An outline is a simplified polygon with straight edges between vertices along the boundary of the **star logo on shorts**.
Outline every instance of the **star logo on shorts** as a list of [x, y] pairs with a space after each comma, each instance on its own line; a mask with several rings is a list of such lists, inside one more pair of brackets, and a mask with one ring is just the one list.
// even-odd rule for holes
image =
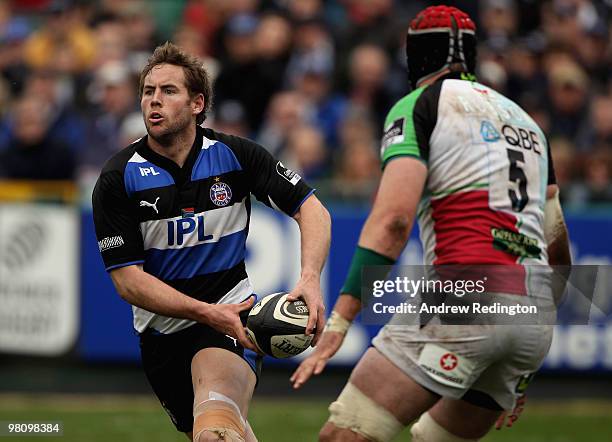
[[455, 369], [458, 364], [458, 359], [454, 354], [450, 353], [445, 353], [440, 359], [440, 365], [444, 370], [449, 371]]
[[225, 336], [232, 340], [234, 342], [234, 346], [238, 347], [237, 343], [237, 339], [231, 336], [226, 334]]

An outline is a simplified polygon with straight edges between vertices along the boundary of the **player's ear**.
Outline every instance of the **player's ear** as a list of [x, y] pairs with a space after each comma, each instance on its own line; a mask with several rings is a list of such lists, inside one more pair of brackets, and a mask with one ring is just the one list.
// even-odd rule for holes
[[192, 108], [193, 114], [198, 114], [202, 112], [204, 108], [205, 104], [204, 98], [203, 94], [198, 94], [193, 98], [192, 103]]

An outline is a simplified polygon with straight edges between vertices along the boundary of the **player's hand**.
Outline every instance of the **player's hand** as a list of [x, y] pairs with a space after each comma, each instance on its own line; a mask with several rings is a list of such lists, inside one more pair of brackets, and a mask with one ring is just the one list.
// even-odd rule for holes
[[307, 382], [313, 374], [318, 375], [323, 371], [329, 359], [336, 353], [343, 343], [344, 335], [339, 332], [327, 331], [323, 333], [319, 343], [308, 357], [304, 359], [290, 378], [290, 380], [293, 384], [293, 388], [297, 389]]
[[287, 298], [288, 301], [295, 301], [299, 298], [303, 299], [309, 310], [309, 316], [306, 331], [306, 335], [311, 335], [314, 330], [315, 334], [311, 345], [315, 346], [319, 340], [324, 328], [325, 314], [324, 316], [325, 307], [323, 303], [320, 285], [320, 277], [302, 277], [298, 282], [295, 287], [290, 293]]
[[496, 422], [495, 426], [496, 430], [502, 429], [507, 417], [507, 422], [505, 426], [509, 428], [513, 426], [513, 425], [523, 412], [526, 401], [526, 395], [523, 394], [518, 398], [515, 406], [513, 410], [509, 414], [505, 410]]
[[212, 327], [221, 333], [226, 334], [236, 339], [244, 347], [257, 352], [258, 350], [248, 337], [239, 315], [243, 311], [249, 310], [253, 305], [255, 297], [251, 296], [246, 300], [239, 304], [210, 304], [211, 311], [207, 318], [207, 323]]

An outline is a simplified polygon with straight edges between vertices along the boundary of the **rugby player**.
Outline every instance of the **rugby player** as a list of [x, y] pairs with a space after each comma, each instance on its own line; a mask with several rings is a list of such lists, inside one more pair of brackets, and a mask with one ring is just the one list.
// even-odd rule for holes
[[[393, 265], [406, 245], [417, 211], [426, 264], [462, 265], [497, 264], [522, 269], [525, 264], [570, 265], [567, 232], [558, 199], [558, 190], [546, 139], [537, 124], [514, 102], [476, 81], [474, 74], [476, 61], [475, 25], [468, 15], [453, 7], [435, 6], [421, 11], [409, 26], [407, 38], [407, 60], [412, 92], [397, 102], [387, 115], [381, 150], [383, 173], [375, 202], [362, 230], [347, 279], [318, 346], [290, 378], [297, 389], [314, 374], [320, 374], [328, 361], [340, 347], [348, 327], [361, 308], [361, 267], [367, 265]], [[412, 441], [437, 442], [475, 441], [484, 436], [505, 411], [523, 404], [521, 393], [534, 372], [538, 370], [550, 346], [553, 326], [440, 325], [433, 322], [422, 325], [384, 326], [353, 371], [342, 393], [330, 407], [330, 416], [320, 433], [320, 441], [389, 441], [407, 425], [417, 420], [411, 429]], [[494, 247], [493, 231], [512, 232], [507, 237], [528, 238], [543, 251], [533, 256], [516, 256], [512, 247], [502, 249]]]
[[301, 177], [278, 162], [262, 147], [247, 139], [220, 133], [200, 126], [213, 102], [210, 82], [201, 62], [167, 42], [156, 49], [140, 76], [139, 92], [147, 134], [112, 157], [104, 166], [93, 193], [93, 207], [96, 232], [103, 261], [120, 296], [133, 306], [134, 327], [139, 335], [143, 367], [154, 392], [178, 429], [194, 441], [257, 441], [247, 421], [248, 407], [257, 379], [255, 364], [245, 356], [245, 349], [255, 350], [245, 333], [244, 320], [254, 302], [253, 290], [245, 269], [245, 247], [251, 211], [250, 195], [295, 219], [301, 231], [301, 277], [291, 293], [291, 299], [303, 298], [310, 310], [307, 333], [312, 334], [316, 327], [315, 344], [324, 326], [320, 273], [329, 250], [331, 217]]

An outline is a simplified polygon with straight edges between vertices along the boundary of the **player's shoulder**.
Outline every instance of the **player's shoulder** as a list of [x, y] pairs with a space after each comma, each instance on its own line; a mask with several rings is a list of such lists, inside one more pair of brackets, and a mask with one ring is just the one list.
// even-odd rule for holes
[[411, 92], [399, 99], [391, 108], [388, 113], [388, 118], [405, 114], [409, 113], [410, 110], [414, 105], [417, 100], [426, 88], [422, 87], [410, 91]]
[[204, 137], [212, 142], [219, 142], [231, 150], [236, 157], [240, 164], [244, 167], [261, 158], [269, 155], [266, 149], [254, 141], [248, 138], [216, 131], [209, 128], [204, 128], [203, 133]]
[[390, 122], [394, 121], [398, 118], [411, 116], [421, 108], [434, 104], [434, 107], [439, 98], [442, 82], [436, 82], [434, 84], [417, 88], [398, 100], [391, 108], [388, 113], [386, 121]]
[[204, 137], [208, 139], [208, 140], [221, 142], [233, 150], [252, 149], [258, 146], [254, 141], [244, 137], [229, 134], [221, 132], [208, 128], [203, 128]]
[[116, 153], [108, 159], [102, 168], [101, 172], [101, 176], [113, 172], [117, 172], [121, 174], [124, 172], [126, 165], [133, 156], [137, 154], [137, 150], [141, 144], [145, 143], [145, 137], [142, 137], [122, 149]]

